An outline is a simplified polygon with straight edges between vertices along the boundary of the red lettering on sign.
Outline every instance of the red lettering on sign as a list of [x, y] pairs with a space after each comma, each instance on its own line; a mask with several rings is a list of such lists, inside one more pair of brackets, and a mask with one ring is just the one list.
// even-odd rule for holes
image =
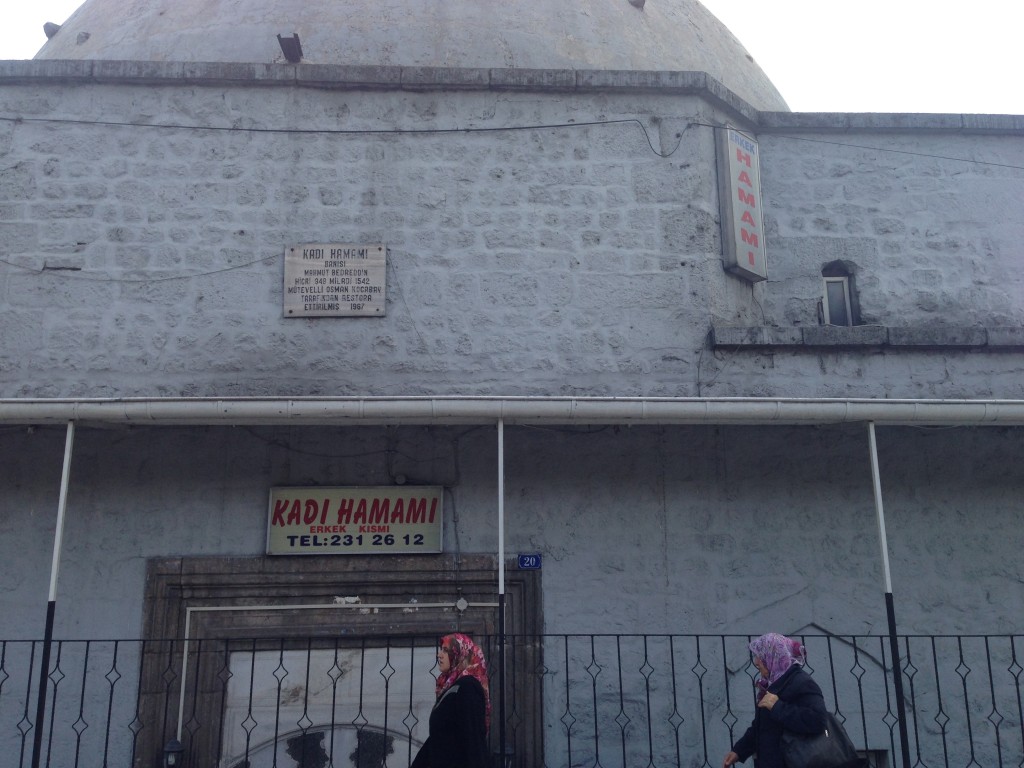
[[289, 503], [289, 499], [276, 499], [271, 524], [273, 526], [285, 527], [286, 523], [284, 516], [286, 510], [287, 510]]
[[741, 221], [754, 227], [758, 226], [756, 222], [749, 211], [750, 210], [745, 210], [741, 217]]
[[757, 234], [749, 232], [744, 227], [741, 231], [741, 237], [743, 242], [755, 247], [759, 247], [759, 238]]
[[405, 516], [404, 503], [402, 499], [398, 498], [395, 503], [395, 505], [391, 512], [390, 522], [392, 523], [405, 524]]
[[750, 177], [746, 171], [741, 171], [741, 172], [738, 178], [738, 181], [747, 185], [748, 186], [753, 187], [752, 181]]
[[386, 498], [382, 499], [374, 498], [372, 503], [368, 520], [369, 524], [374, 524], [387, 523], [390, 506], [390, 500]]
[[748, 193], [741, 189], [738, 189], [737, 191], [739, 199], [741, 202], [752, 207], [756, 208], [756, 200], [753, 194]]
[[738, 148], [737, 147], [736, 154], [736, 159], [740, 162], [744, 163], [747, 167], [751, 167], [751, 156]]
[[350, 498], [342, 498], [340, 501], [337, 517], [337, 521], [338, 525], [352, 523], [351, 518], [354, 504], [354, 500]]
[[[426, 522], [426, 498], [419, 499], [411, 498], [408, 503], [407, 516], [407, 524], [413, 524]], [[434, 519], [431, 514], [431, 521]]]
[[360, 498], [352, 521], [357, 524], [361, 523], [364, 524], [367, 522], [367, 504], [365, 498]]
[[325, 498], [322, 509], [318, 505], [315, 499], [307, 499], [305, 502], [305, 507], [303, 515], [303, 521], [305, 525], [310, 525], [317, 522], [325, 523], [326, 515], [329, 504], [329, 500]]

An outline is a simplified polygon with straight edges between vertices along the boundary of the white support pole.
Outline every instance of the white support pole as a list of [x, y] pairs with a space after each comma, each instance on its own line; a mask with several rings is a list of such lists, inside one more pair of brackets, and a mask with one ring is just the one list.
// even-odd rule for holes
[[71, 462], [75, 429], [75, 425], [72, 421], [67, 424], [64, 458], [59, 496], [56, 526], [54, 540], [48, 598], [50, 602], [55, 601], [62, 546], [69, 482]]
[[881, 489], [880, 473], [874, 422], [868, 422], [870, 456], [876, 514], [882, 561], [891, 662], [897, 711], [902, 763], [903, 768], [910, 768], [910, 752], [906, 705], [904, 696], [898, 639], [891, 576], [889, 564], [888, 548]]
[[498, 708], [499, 728], [498, 748], [503, 761], [506, 753], [507, 743], [505, 712], [505, 655], [506, 641], [505, 610], [505, 542], [504, 498], [505, 494], [504, 439], [504, 421], [500, 417], [497, 422], [498, 452], [498, 563], [499, 589], [498, 600], [499, 700]]
[[182, 738], [185, 700], [188, 670], [189, 650], [189, 639], [191, 627], [191, 619], [193, 608], [189, 607], [186, 610], [186, 614], [183, 638], [182, 661], [181, 676], [176, 731], [176, 739], [180, 742]]
[[875, 426], [873, 422], [869, 422], [869, 446], [877, 526], [879, 536], [883, 570], [884, 591], [887, 595], [892, 593], [891, 575], [889, 561], [887, 539], [881, 488], [880, 474], [875, 431]]
[[74, 438], [75, 421], [68, 421], [67, 426], [62, 473], [55, 530], [48, 598], [41, 659], [40, 664], [36, 720], [34, 724], [33, 745], [31, 760], [31, 768], [39, 768], [40, 764], [47, 689], [47, 681], [52, 644], [57, 586], [60, 562]]
[[505, 579], [504, 556], [505, 543], [504, 530], [505, 526], [504, 513], [504, 423], [500, 418], [497, 423], [498, 433], [498, 496], [497, 500], [498, 516], [498, 595], [505, 595]]

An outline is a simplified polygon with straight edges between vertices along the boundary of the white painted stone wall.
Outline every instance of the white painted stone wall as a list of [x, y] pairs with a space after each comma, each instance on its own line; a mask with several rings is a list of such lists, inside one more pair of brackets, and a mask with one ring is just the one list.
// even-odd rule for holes
[[[712, 130], [700, 124], [740, 118], [706, 93], [530, 90], [318, 90], [266, 84], [32, 82], [31, 78], [0, 87], [0, 114], [26, 120], [0, 123], [0, 232], [0, 396], [9, 397], [418, 394], [741, 395], [892, 397], [1021, 397], [1020, 349], [709, 348], [711, 325], [814, 327], [822, 263], [840, 257], [856, 262], [864, 318], [888, 326], [1019, 327], [1024, 313], [1017, 255], [1022, 223], [1011, 206], [1024, 156], [1019, 128], [996, 134], [884, 130], [846, 135], [773, 125], [761, 135], [771, 279], [752, 288], [721, 270]], [[848, 427], [811, 429], [511, 431], [509, 453], [510, 550], [545, 554], [545, 615], [549, 631], [750, 631], [820, 626], [836, 632], [880, 631], [884, 619], [865, 433]], [[392, 481], [379, 454], [382, 433], [208, 429], [83, 431], [76, 451], [59, 627], [70, 635], [136, 633], [145, 557], [168, 555], [259, 555], [267, 490], [274, 483], [372, 484]], [[1020, 430], [958, 430], [942, 433], [891, 430], [881, 436], [901, 622], [914, 631], [1002, 631], [1020, 610], [1017, 515]], [[5, 588], [5, 635], [40, 634], [63, 434], [12, 429], [4, 435], [3, 555], [18, 577]], [[386, 318], [287, 320], [280, 316], [284, 246], [309, 242], [384, 242], [390, 247]], [[451, 488], [459, 521], [448, 542], [470, 553], [494, 549], [494, 434], [443, 430], [409, 438], [407, 477]], [[330, 130], [392, 131], [466, 127], [504, 130], [472, 133], [340, 134]], [[964, 579], [947, 579], [946, 555]]]
[[[710, 129], [689, 129], [671, 159], [654, 155], [639, 124], [627, 124], [467, 134], [386, 135], [286, 134], [43, 123], [3, 125], [5, 261], [2, 269], [4, 396], [421, 393], [678, 392], [705, 337], [709, 315], [707, 284], [723, 279], [717, 267]], [[475, 125], [484, 128], [633, 118], [638, 112], [656, 147], [684, 127], [677, 118], [655, 126], [643, 113], [695, 113], [701, 106], [694, 99], [598, 98], [583, 104], [516, 94], [329, 93], [270, 88], [225, 89], [92, 87], [6, 88], [4, 113], [59, 119], [307, 129], [417, 130]], [[303, 242], [382, 242], [388, 245], [388, 312], [385, 318], [295, 320], [281, 318], [284, 247]]]
[[784, 129], [762, 136], [764, 159], [763, 173], [772, 253], [772, 281], [764, 296], [765, 312], [776, 325], [816, 325], [815, 304], [798, 297], [813, 296], [825, 262], [844, 259], [854, 263], [865, 325], [1017, 326], [1024, 324], [1024, 278], [1019, 245], [1024, 239], [1024, 220], [1020, 208], [1024, 170], [1024, 140], [1019, 133], [988, 136], [950, 132], [889, 133], [878, 129], [834, 133]]
[[[995, 134], [885, 128], [839, 133], [779, 117], [761, 134], [770, 280], [752, 287], [721, 269], [712, 124], [736, 119], [736, 114], [662, 86], [637, 93], [599, 90], [568, 94], [557, 89], [327, 90], [266, 85], [183, 82], [153, 86], [137, 79], [110, 84], [10, 79], [0, 91], [0, 114], [27, 120], [0, 122], [0, 219], [4, 263], [0, 267], [0, 394], [7, 396], [402, 394], [758, 395], [868, 397], [1020, 397], [1020, 330], [1024, 316], [1018, 247], [1024, 227], [1017, 210], [1024, 142], [1013, 125]], [[707, 349], [711, 325], [815, 328], [823, 264], [840, 258], [854, 264], [864, 323], [926, 329], [936, 325], [1010, 334], [1015, 352], [923, 348], [904, 351], [775, 349], [759, 354]], [[284, 319], [281, 315], [283, 249], [302, 242], [384, 242], [388, 247], [388, 310], [385, 318]], [[478, 128], [478, 133], [386, 133]]]

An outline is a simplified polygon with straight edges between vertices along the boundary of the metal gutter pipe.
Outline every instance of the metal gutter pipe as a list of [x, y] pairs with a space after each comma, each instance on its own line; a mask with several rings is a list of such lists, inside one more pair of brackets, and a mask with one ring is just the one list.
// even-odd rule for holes
[[778, 424], [873, 423], [881, 425], [986, 426], [1024, 426], [1024, 400], [922, 400], [765, 398], [649, 398], [471, 397], [384, 397], [350, 398], [305, 397], [301, 398], [146, 398], [106, 399], [0, 399], [0, 424], [40, 425], [73, 421], [83, 425], [117, 424], [158, 425], [280, 425], [495, 424], [499, 419], [510, 425], [535, 424], [586, 425], [601, 424], [637, 425], [642, 424]]

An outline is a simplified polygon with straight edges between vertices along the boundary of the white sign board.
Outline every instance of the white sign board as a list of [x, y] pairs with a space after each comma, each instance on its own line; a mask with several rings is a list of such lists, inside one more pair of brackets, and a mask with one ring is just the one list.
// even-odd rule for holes
[[415, 553], [438, 553], [442, 551], [443, 488], [431, 486], [318, 487], [280, 487], [271, 489], [268, 522], [267, 553], [271, 555], [404, 554]]
[[287, 247], [285, 251], [284, 286], [284, 317], [384, 316], [386, 304], [386, 249], [384, 245], [330, 244], [308, 244]]
[[759, 152], [756, 140], [732, 128], [718, 129], [719, 187], [723, 239], [723, 253], [726, 269], [751, 282], [763, 281], [767, 278], [766, 253], [763, 228], [762, 201], [759, 172]]

